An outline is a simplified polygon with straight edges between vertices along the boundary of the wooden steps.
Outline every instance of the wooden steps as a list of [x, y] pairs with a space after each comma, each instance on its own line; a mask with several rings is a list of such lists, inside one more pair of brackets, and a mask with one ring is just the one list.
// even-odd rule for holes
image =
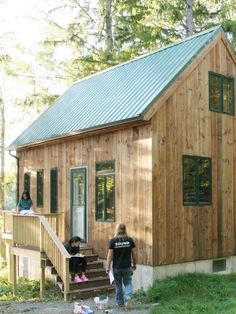
[[[114, 286], [110, 285], [109, 279], [106, 273], [102, 263], [99, 259], [97, 254], [94, 254], [92, 248], [84, 248], [80, 250], [82, 254], [86, 255], [87, 261], [87, 265], [86, 276], [90, 279], [86, 282], [77, 283], [70, 281], [69, 285], [69, 289], [68, 296], [77, 296], [80, 298], [85, 298], [101, 294], [108, 293], [112, 293], [114, 290]], [[51, 274], [56, 276], [56, 283], [59, 287], [63, 294], [64, 291], [64, 285], [61, 279], [57, 274], [56, 270], [53, 266], [50, 260], [46, 260], [46, 265]]]

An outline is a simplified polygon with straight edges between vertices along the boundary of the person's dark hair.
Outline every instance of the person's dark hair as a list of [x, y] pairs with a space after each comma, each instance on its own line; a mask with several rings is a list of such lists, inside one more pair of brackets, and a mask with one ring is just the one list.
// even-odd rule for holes
[[31, 199], [30, 195], [28, 191], [24, 191], [22, 194], [21, 199], [25, 199], [23, 198], [24, 194], [27, 198], [27, 200]]
[[81, 240], [81, 238], [77, 236], [74, 237], [69, 240], [69, 244], [70, 244], [78, 242], [82, 241]]

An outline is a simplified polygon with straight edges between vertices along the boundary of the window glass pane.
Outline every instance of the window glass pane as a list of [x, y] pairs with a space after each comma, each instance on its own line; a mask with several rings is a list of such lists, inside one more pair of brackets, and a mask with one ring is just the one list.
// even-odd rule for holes
[[99, 219], [104, 219], [105, 217], [105, 210], [104, 212], [105, 206], [104, 202], [105, 200], [105, 189], [104, 191], [105, 183], [105, 178], [104, 176], [100, 176], [96, 178], [96, 218]]
[[115, 170], [114, 167], [114, 162], [113, 160], [111, 161], [105, 161], [97, 162], [96, 165], [96, 172], [102, 171], [106, 171], [113, 172]]
[[74, 173], [73, 176], [73, 204], [78, 207], [83, 206], [84, 206], [85, 200], [85, 179], [84, 173]]
[[209, 100], [210, 110], [215, 111], [222, 111], [221, 104], [221, 77], [213, 74], [210, 74], [209, 77]]
[[37, 171], [37, 207], [43, 207], [43, 170], [39, 170], [41, 171]]
[[226, 113], [233, 114], [234, 110], [233, 109], [233, 95], [234, 83], [233, 79], [223, 78], [223, 111]]
[[198, 170], [199, 178], [199, 203], [209, 203], [211, 200], [211, 195], [210, 190], [211, 186], [210, 177], [210, 160], [201, 158], [200, 160], [199, 158], [199, 166]]
[[58, 209], [57, 198], [58, 200], [57, 190], [58, 192], [57, 179], [57, 169], [51, 169], [50, 178], [50, 195], [51, 193], [50, 202], [50, 212], [53, 213], [57, 213]]
[[29, 192], [30, 195], [30, 174], [31, 173], [25, 173], [24, 176], [24, 191], [25, 191]]
[[183, 183], [184, 199], [184, 203], [191, 203], [196, 202], [196, 159], [189, 157], [184, 157], [183, 169], [184, 173]]
[[106, 219], [109, 220], [113, 220], [116, 218], [114, 217], [115, 211], [115, 180], [114, 176], [106, 176]]

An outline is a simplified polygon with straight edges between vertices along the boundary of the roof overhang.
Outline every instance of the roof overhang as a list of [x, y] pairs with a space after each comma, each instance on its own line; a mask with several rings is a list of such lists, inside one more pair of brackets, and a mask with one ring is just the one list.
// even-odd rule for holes
[[62, 142], [66, 140], [66, 141], [70, 141], [80, 138], [88, 137], [102, 134], [132, 127], [145, 125], [150, 124], [150, 121], [144, 120], [142, 116], [140, 115], [139, 117], [131, 118], [133, 119], [128, 119], [117, 122], [104, 125], [101, 125], [87, 129], [80, 130], [71, 132], [66, 134], [56, 136], [43, 140], [39, 141], [35, 141], [35, 142], [17, 146], [9, 146], [5, 149], [11, 151], [18, 151], [33, 147], [51, 144], [53, 143], [54, 144]]

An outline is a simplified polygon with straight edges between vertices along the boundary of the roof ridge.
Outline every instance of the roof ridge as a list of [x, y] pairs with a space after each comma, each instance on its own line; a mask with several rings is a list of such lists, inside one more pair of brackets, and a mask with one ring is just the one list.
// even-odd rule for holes
[[[126, 65], [130, 63], [135, 62], [143, 58], [145, 58], [149, 56], [159, 52], [165, 50], [183, 43], [184, 42], [188, 41], [211, 32], [216, 33], [218, 33], [221, 29], [223, 32], [223, 29], [221, 25], [218, 25], [211, 28], [201, 32], [195, 34], [186, 38], [180, 40], [174, 43], [172, 43], [166, 46], [153, 51], [147, 53], [137, 57], [133, 59], [107, 68], [103, 70], [90, 75], [76, 81], [72, 84], [72, 86], [84, 81], [100, 75], [109, 71], [113, 71], [112, 70]], [[216, 30], [215, 31], [215, 32], [212, 31]]]

